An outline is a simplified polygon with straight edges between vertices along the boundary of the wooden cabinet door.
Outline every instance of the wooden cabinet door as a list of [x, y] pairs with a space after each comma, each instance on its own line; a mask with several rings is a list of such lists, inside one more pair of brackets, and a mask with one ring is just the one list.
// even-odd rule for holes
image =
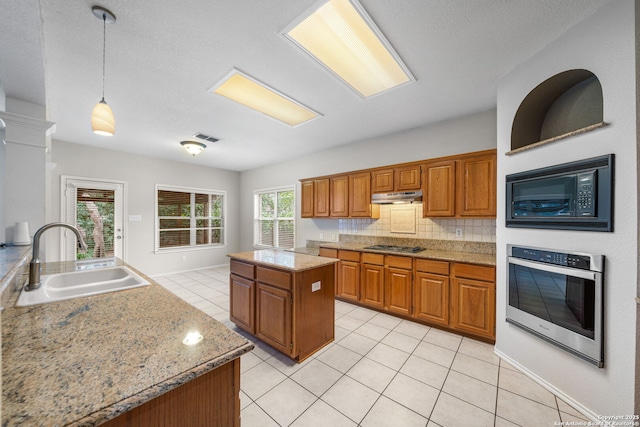
[[358, 262], [341, 260], [339, 264], [338, 291], [338, 295], [343, 298], [357, 301], [359, 296], [360, 269], [360, 265]]
[[455, 215], [456, 167], [455, 159], [447, 161], [428, 163], [424, 166], [423, 208], [423, 217], [450, 217]]
[[314, 216], [314, 180], [309, 180], [307, 181], [301, 181], [301, 218], [310, 218]]
[[449, 277], [422, 272], [417, 272], [414, 284], [414, 311], [413, 316], [418, 319], [443, 325], [449, 325]]
[[349, 217], [349, 178], [346, 174], [345, 176], [331, 178], [330, 183], [330, 197], [331, 201], [330, 206], [330, 217]]
[[257, 288], [256, 332], [256, 336], [280, 351], [288, 355], [292, 355], [292, 296], [291, 292], [260, 283], [258, 283]]
[[376, 170], [372, 172], [372, 193], [386, 193], [394, 191], [394, 169]]
[[319, 179], [314, 180], [314, 217], [328, 217], [330, 214], [330, 191], [329, 178]]
[[496, 217], [496, 155], [494, 154], [480, 156], [460, 159], [459, 183], [457, 188], [458, 200], [458, 214], [461, 216], [471, 216], [492, 217]]
[[413, 165], [410, 166], [395, 168], [394, 185], [394, 191], [406, 191], [419, 190], [421, 187], [421, 178], [420, 165]]
[[349, 215], [352, 217], [371, 217], [371, 176], [369, 172], [357, 174], [349, 175]]
[[360, 294], [359, 301], [376, 308], [382, 308], [384, 304], [384, 266], [382, 265], [363, 264], [362, 266], [360, 286]]
[[457, 277], [453, 279], [451, 290], [452, 308], [451, 318], [452, 326], [456, 329], [492, 339], [495, 339], [495, 283]]
[[407, 315], [411, 315], [412, 285], [412, 271], [393, 267], [386, 267], [386, 272], [385, 276], [384, 289], [385, 309], [391, 312]]
[[239, 327], [251, 333], [255, 333], [255, 323], [254, 319], [255, 309], [255, 282], [231, 273], [230, 278], [230, 319]]

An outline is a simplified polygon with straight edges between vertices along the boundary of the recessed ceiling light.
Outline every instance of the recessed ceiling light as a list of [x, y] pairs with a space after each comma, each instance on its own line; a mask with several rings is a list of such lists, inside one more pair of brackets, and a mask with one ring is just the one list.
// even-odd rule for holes
[[354, 0], [329, 0], [311, 13], [305, 14], [280, 33], [343, 81], [364, 98], [372, 96], [415, 80], [406, 66], [359, 3]]
[[234, 69], [218, 83], [210, 89], [210, 92], [220, 95], [253, 109], [263, 114], [292, 126], [296, 126], [320, 116], [320, 114], [292, 99], [282, 94], [253, 78], [235, 69]]

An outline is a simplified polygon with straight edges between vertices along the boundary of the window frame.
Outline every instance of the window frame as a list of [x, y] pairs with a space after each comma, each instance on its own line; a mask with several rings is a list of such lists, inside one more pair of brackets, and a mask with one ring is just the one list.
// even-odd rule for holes
[[[154, 198], [155, 199], [154, 206], [155, 212], [154, 217], [154, 253], [162, 253], [192, 251], [207, 250], [227, 247], [227, 226], [226, 222], [227, 216], [227, 193], [223, 190], [218, 190], [179, 186], [160, 184], [156, 184]], [[189, 227], [191, 239], [190, 244], [185, 246], [175, 246], [163, 248], [160, 247], [160, 221], [158, 201], [158, 191], [171, 191], [176, 192], [189, 193], [192, 201], [196, 194], [202, 194], [222, 196], [221, 238], [223, 243], [195, 244], [193, 240], [194, 233], [198, 227], [194, 225], [200, 217], [194, 215], [195, 205], [191, 203], [191, 215], [189, 218], [191, 227]]]
[[[256, 190], [254, 190], [254, 199], [253, 238], [253, 247], [257, 249], [273, 249], [280, 250], [291, 249], [295, 247], [296, 235], [296, 222], [297, 208], [296, 203], [297, 199], [297, 195], [295, 186], [283, 186]], [[274, 242], [278, 241], [277, 229], [278, 231], [277, 222], [281, 220], [289, 220], [293, 222], [292, 248], [286, 248], [258, 243], [261, 234], [260, 221], [265, 220], [260, 218], [260, 196], [264, 194], [274, 193], [276, 195], [275, 199], [276, 203], [274, 207], [275, 212], [277, 212], [277, 192], [291, 191], [293, 194], [293, 210], [291, 218], [285, 217], [274, 217]]]

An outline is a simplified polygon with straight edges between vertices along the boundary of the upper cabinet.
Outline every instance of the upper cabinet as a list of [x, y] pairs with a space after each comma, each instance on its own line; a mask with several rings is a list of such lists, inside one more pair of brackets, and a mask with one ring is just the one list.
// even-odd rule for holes
[[385, 169], [374, 170], [372, 173], [372, 193], [388, 193], [394, 191], [394, 168], [389, 168]]
[[423, 217], [496, 217], [496, 150], [482, 152], [450, 158], [446, 160], [429, 162], [424, 165], [423, 202]]
[[377, 169], [373, 170], [371, 179], [372, 193], [383, 193], [420, 190], [421, 186], [421, 166], [417, 164], [393, 168]]
[[330, 178], [330, 217], [349, 217], [349, 176], [346, 175]]
[[349, 175], [349, 213], [351, 217], [372, 217], [371, 192], [371, 175], [368, 171], [364, 173], [354, 174]]
[[459, 165], [459, 184], [457, 188], [458, 204], [458, 214], [465, 217], [469, 216], [496, 217], [496, 153], [461, 159]]
[[306, 218], [322, 217], [345, 218], [378, 218], [380, 206], [371, 204], [371, 194], [423, 190], [423, 217], [475, 217], [488, 218], [496, 216], [496, 149], [408, 163], [342, 174], [302, 180], [301, 217]]
[[405, 191], [420, 190], [421, 186], [421, 165], [410, 165], [412, 166], [399, 167], [394, 169], [394, 191]]

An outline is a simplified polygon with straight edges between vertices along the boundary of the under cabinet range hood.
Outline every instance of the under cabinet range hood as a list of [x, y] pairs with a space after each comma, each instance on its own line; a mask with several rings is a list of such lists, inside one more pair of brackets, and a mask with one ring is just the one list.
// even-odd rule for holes
[[372, 204], [401, 204], [412, 203], [415, 201], [422, 201], [422, 190], [403, 192], [385, 193], [372, 194]]

